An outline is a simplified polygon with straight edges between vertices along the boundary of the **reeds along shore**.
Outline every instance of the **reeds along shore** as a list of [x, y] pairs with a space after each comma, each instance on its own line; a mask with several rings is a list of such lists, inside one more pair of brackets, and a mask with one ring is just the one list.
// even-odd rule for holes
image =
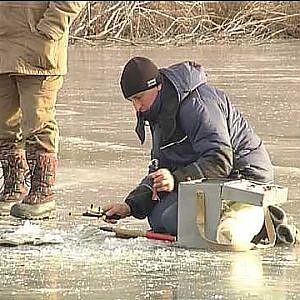
[[266, 42], [276, 39], [300, 39], [300, 3], [296, 1], [208, 1], [204, 2], [198, 1], [89, 1], [80, 15], [73, 24], [71, 30], [71, 42], [82, 41], [91, 45], [102, 43], [108, 44], [121, 43], [132, 45], [144, 44], [159, 45], [173, 45], [177, 46], [189, 44], [203, 44], [237, 42], [241, 41], [254, 42]]

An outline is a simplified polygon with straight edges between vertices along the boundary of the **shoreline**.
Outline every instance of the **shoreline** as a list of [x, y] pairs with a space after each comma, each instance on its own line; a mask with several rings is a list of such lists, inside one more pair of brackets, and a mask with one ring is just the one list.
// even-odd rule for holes
[[110, 1], [88, 2], [85, 8], [72, 25], [70, 33], [74, 40], [81, 40], [92, 45], [99, 42], [106, 44], [127, 44], [133, 46], [150, 43], [159, 46], [169, 45], [180, 46], [188, 44], [199, 45], [221, 43], [242, 43], [246, 41], [253, 44], [262, 43], [268, 43], [275, 39], [300, 39], [300, 3], [295, 1], [276, 2], [272, 1], [209, 1], [205, 2], [185, 1], [119, 1], [111, 2]]
[[241, 39], [234, 41], [224, 41], [220, 40], [213, 43], [201, 44], [191, 43], [187, 43], [183, 45], [176, 45], [175, 43], [163, 44], [157, 44], [150, 41], [140, 41], [136, 42], [126, 41], [117, 41], [112, 39], [102, 40], [98, 40], [86, 39], [73, 36], [70, 36], [69, 41], [69, 46], [88, 46], [92, 47], [115, 48], [176, 48], [184, 48], [188, 47], [193, 48], [211, 46], [258, 46], [276, 44], [282, 44], [286, 43], [289, 44], [293, 42], [300, 43], [300, 38], [295, 38], [283, 39], [285, 38], [278, 39], [274, 39], [266, 41], [250, 41], [245, 39]]

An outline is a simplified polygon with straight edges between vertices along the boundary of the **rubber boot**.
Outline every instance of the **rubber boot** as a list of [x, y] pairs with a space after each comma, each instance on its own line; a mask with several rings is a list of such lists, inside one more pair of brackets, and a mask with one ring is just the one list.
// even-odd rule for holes
[[28, 191], [26, 184], [26, 174], [28, 174], [29, 169], [26, 160], [25, 151], [21, 149], [17, 149], [13, 150], [0, 150], [0, 158], [2, 169], [3, 184], [1, 193], [0, 194], [0, 215], [3, 216], [9, 215], [11, 207], [16, 203], [20, 202], [27, 195]]
[[53, 188], [56, 180], [57, 162], [57, 157], [55, 153], [39, 152], [34, 153], [28, 153], [27, 158], [31, 172], [31, 185], [29, 193], [23, 200], [23, 201], [12, 206], [10, 213], [13, 216], [24, 219], [38, 219], [53, 218], [55, 214], [56, 203], [55, 202]]
[[294, 245], [295, 243], [299, 241], [299, 234], [298, 230], [291, 220], [288, 220], [286, 213], [281, 207], [271, 205], [269, 206], [268, 206], [270, 213], [271, 218], [273, 222], [275, 229], [277, 238], [276, 242], [278, 243], [276, 244]]

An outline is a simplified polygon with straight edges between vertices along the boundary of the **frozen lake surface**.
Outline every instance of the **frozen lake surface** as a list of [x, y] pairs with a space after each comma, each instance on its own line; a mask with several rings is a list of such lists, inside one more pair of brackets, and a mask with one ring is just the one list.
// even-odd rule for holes
[[[0, 247], [0, 299], [106, 299], [179, 299], [300, 299], [300, 248], [279, 247], [269, 250], [257, 250], [244, 253], [224, 253], [182, 249], [168, 242], [152, 241], [143, 238], [123, 240], [98, 229], [104, 222], [79, 216], [93, 204], [100, 206], [115, 200], [121, 200], [139, 181], [146, 174], [151, 142], [148, 135], [145, 145], [141, 146], [134, 132], [135, 118], [131, 105], [122, 99], [119, 83], [120, 74], [123, 66], [130, 57], [138, 55], [150, 57], [161, 67], [184, 60], [195, 60], [206, 68], [210, 83], [224, 90], [252, 124], [263, 139], [270, 153], [276, 172], [276, 183], [289, 188], [289, 200], [283, 206], [299, 225], [300, 222], [300, 43], [296, 41], [259, 46], [212, 46], [177, 48], [139, 48], [119, 47], [109, 48], [77, 46], [69, 46], [69, 72], [59, 95], [57, 114], [61, 132], [58, 175], [56, 187], [57, 199], [57, 217], [53, 220], [30, 222], [28, 229], [57, 237], [61, 243], [40, 245], [24, 245], [16, 247]], [[0, 219], [0, 235], [21, 229], [25, 222], [10, 217]], [[149, 229], [146, 222], [129, 218], [119, 222], [129, 228]]]

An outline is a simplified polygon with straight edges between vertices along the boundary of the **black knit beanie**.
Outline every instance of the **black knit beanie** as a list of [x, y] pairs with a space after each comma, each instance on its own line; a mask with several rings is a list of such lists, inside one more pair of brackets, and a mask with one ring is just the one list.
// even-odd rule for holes
[[146, 58], [142, 57], [134, 57], [128, 61], [124, 68], [122, 73], [120, 82], [122, 91], [125, 98], [128, 98], [135, 94], [152, 88], [156, 86], [160, 83], [158, 67], [150, 60]]

